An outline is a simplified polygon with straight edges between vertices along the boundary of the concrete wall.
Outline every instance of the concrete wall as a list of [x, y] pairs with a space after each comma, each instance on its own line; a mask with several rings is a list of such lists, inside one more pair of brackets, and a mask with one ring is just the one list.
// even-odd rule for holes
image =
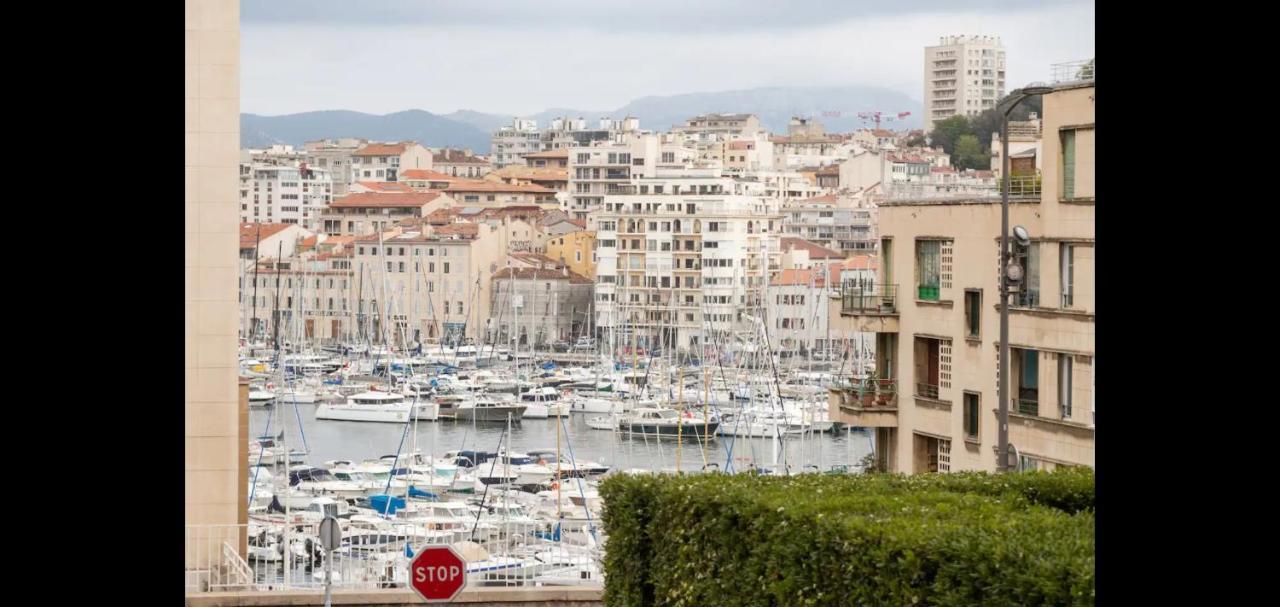
[[185, 345], [184, 364], [185, 458], [185, 520], [188, 525], [239, 524], [246, 523], [244, 471], [247, 465], [243, 409], [238, 395], [237, 340], [239, 105], [239, 29], [240, 7], [238, 0], [185, 0], [185, 246], [184, 269]]

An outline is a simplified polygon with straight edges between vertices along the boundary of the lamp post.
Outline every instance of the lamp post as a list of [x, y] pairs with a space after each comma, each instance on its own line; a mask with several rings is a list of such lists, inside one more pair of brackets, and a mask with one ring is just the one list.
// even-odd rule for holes
[[[1023, 101], [1032, 96], [1045, 94], [1053, 90], [1048, 86], [1032, 84], [1013, 92], [1007, 106], [1002, 113], [1001, 141], [1002, 145], [1002, 188], [1001, 192], [1002, 220], [1000, 248], [1002, 273], [999, 287], [1000, 309], [1000, 339], [998, 401], [998, 451], [997, 472], [1009, 471], [1008, 448], [1008, 382], [1009, 377], [1008, 307], [1009, 283], [1021, 281], [1021, 268], [1017, 267], [1009, 247], [1009, 206], [1010, 170], [1008, 125], [1010, 113]], [[1020, 241], [1029, 239], [1025, 230], [1020, 228], [1017, 235]]]

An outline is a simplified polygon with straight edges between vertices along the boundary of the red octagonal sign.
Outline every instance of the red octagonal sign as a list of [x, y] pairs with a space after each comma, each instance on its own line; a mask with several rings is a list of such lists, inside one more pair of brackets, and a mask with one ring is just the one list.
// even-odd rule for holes
[[437, 545], [423, 548], [410, 563], [410, 586], [428, 602], [448, 602], [455, 598], [466, 585], [466, 564], [462, 557], [449, 545]]

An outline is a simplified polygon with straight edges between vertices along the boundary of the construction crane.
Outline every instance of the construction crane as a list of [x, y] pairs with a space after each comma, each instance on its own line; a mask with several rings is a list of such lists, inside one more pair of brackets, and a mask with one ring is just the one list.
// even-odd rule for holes
[[865, 121], [874, 121], [876, 131], [880, 129], [881, 120], [888, 121], [900, 120], [910, 115], [910, 111], [899, 112], [895, 114], [890, 112], [872, 111], [858, 112], [858, 117]]

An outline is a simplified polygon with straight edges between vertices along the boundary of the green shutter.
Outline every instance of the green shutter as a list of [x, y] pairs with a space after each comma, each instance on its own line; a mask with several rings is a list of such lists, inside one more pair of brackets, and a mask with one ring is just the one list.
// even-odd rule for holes
[[1068, 199], [1074, 198], [1075, 141], [1075, 131], [1063, 131], [1062, 138], [1063, 169], [1062, 173], [1063, 183], [1063, 197]]

